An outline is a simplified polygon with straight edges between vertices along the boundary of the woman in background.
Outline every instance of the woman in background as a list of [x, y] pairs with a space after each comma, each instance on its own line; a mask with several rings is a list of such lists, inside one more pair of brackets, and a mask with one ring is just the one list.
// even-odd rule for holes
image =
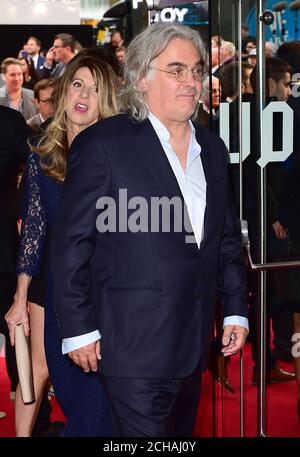
[[34, 66], [33, 62], [30, 57], [20, 57], [19, 60], [20, 61], [23, 75], [23, 82], [22, 87], [28, 89], [33, 90], [35, 84], [38, 80], [38, 79]]

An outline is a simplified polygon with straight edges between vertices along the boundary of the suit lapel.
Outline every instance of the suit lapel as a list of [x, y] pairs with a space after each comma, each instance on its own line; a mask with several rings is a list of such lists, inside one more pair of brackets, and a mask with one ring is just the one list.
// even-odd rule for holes
[[[174, 197], [179, 197], [185, 206], [185, 212], [187, 219], [187, 226], [192, 227], [188, 216], [188, 212], [185, 204], [184, 199], [175, 175], [163, 148], [152, 126], [151, 122], [147, 119], [142, 124], [138, 124], [138, 130], [136, 146], [146, 164], [150, 172], [165, 196], [171, 199]], [[185, 240], [185, 236], [192, 234], [185, 231], [185, 227], [183, 227], [181, 233], [175, 233]], [[190, 249], [198, 251], [197, 243], [187, 243], [187, 245]]]
[[9, 107], [9, 105], [8, 98], [6, 96], [2, 96], [1, 98], [0, 96], [0, 104], [3, 106]]
[[206, 207], [204, 219], [204, 237], [202, 241], [200, 247], [200, 251], [206, 243], [214, 215], [214, 210], [217, 206], [217, 202], [214, 202], [213, 182], [215, 180], [213, 167], [211, 161], [210, 146], [205, 140], [200, 128], [197, 126], [195, 126], [196, 130], [196, 138], [201, 147], [201, 155], [200, 155], [203, 167], [205, 177], [207, 185], [206, 192]]
[[163, 192], [163, 194], [170, 198], [178, 195], [182, 200], [183, 198], [181, 191], [176, 178], [162, 146], [149, 120], [147, 119], [140, 125], [140, 129], [137, 138], [137, 147], [141, 155], [152, 175]]

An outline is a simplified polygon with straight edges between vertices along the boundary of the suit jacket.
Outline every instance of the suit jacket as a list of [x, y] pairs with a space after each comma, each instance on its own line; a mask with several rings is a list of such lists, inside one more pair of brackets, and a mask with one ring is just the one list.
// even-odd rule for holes
[[[24, 109], [23, 116], [26, 120], [38, 113], [38, 111], [34, 103], [34, 96], [33, 91], [28, 89], [22, 88], [22, 93], [23, 103]], [[3, 88], [0, 88], [0, 105], [4, 106], [9, 107], [9, 101], [7, 96], [6, 93], [5, 87], [1, 87]]]
[[17, 226], [16, 203], [17, 178], [17, 174], [20, 162], [26, 160], [28, 152], [27, 137], [31, 131], [21, 114], [17, 111], [6, 107], [0, 106], [0, 206], [1, 210], [0, 225], [0, 271], [14, 271], [15, 267], [17, 244]]
[[[217, 293], [221, 295], [224, 316], [235, 315], [246, 316], [245, 281], [240, 232], [228, 191], [226, 150], [222, 140], [206, 129], [197, 125], [196, 137], [202, 148], [201, 157], [207, 183], [207, 203], [204, 227], [204, 237], [199, 250], [196, 244], [186, 243], [186, 233], [182, 224], [180, 233], [172, 229], [170, 233], [145, 231], [135, 233], [118, 230], [100, 234], [96, 228], [96, 219], [101, 211], [96, 209], [96, 200], [102, 196], [112, 197], [116, 202], [116, 227], [125, 214], [119, 216], [119, 189], [126, 189], [129, 197], [142, 196], [149, 205], [152, 197], [183, 198], [175, 176], [157, 136], [149, 120], [139, 123], [134, 122], [126, 115], [119, 115], [95, 124], [76, 137], [71, 148], [68, 168], [53, 234], [53, 250], [54, 298], [62, 337], [72, 337], [99, 329], [102, 334], [100, 371], [108, 376], [162, 378], [182, 378], [191, 374], [201, 360], [202, 368], [206, 367]], [[171, 211], [171, 227], [178, 215]]]
[[32, 117], [28, 119], [27, 118], [27, 123], [31, 128], [33, 130], [37, 130], [40, 126], [42, 124], [42, 120], [40, 116], [40, 114], [37, 114]]
[[67, 66], [68, 65], [62, 62], [59, 62], [59, 63], [50, 69], [48, 69], [44, 67], [43, 68], [41, 71], [41, 77], [44, 78], [53, 78], [55, 79], [60, 77], [61, 76], [62, 76], [66, 69]]
[[36, 74], [38, 75], [39, 79], [41, 79], [43, 75], [44, 64], [45, 58], [40, 55], [39, 54], [37, 61], [37, 66], [35, 68]]

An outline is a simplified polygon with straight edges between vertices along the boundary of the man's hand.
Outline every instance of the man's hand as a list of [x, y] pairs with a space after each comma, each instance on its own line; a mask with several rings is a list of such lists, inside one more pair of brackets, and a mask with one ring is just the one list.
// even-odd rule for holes
[[277, 221], [273, 223], [272, 226], [275, 233], [276, 238], [279, 239], [285, 239], [287, 236], [287, 230], [281, 225], [279, 221]]
[[223, 347], [221, 350], [224, 356], [230, 356], [240, 351], [243, 347], [245, 343], [248, 334], [248, 330], [244, 327], [237, 325], [224, 325], [224, 331], [222, 341]]
[[93, 371], [97, 371], [97, 362], [101, 359], [100, 350], [100, 340], [96, 341], [85, 346], [70, 352], [68, 355], [76, 365], [80, 366], [83, 370], [85, 372]]

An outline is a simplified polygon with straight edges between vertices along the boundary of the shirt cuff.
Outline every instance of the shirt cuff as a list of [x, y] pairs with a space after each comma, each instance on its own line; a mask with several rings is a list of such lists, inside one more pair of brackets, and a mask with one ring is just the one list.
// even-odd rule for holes
[[66, 338], [62, 340], [62, 353], [65, 354], [80, 348], [98, 340], [101, 339], [101, 335], [99, 331], [95, 329], [95, 331], [85, 334], [74, 337]]
[[229, 316], [224, 318], [223, 324], [223, 328], [227, 325], [238, 325], [244, 327], [249, 331], [249, 323], [247, 318], [241, 316], [235, 315], [231, 316]]

